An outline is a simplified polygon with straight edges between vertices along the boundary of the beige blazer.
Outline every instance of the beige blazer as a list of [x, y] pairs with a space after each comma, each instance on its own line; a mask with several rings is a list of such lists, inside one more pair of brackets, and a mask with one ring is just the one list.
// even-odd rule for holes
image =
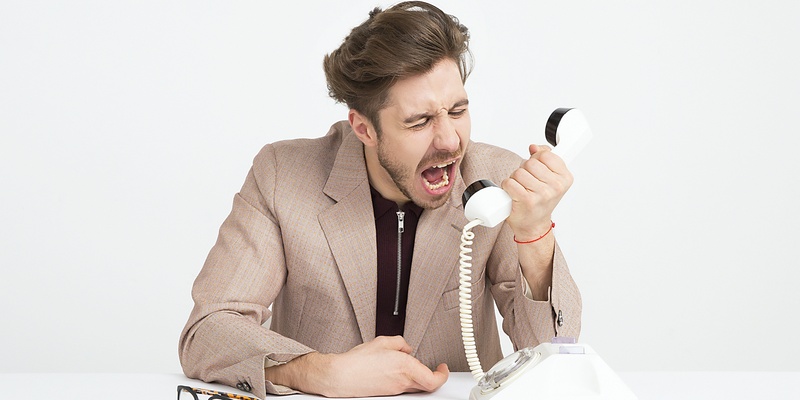
[[[180, 338], [179, 357], [186, 376], [251, 390], [259, 398], [283, 389], [264, 380], [264, 367], [286, 362], [311, 351], [338, 353], [375, 338], [376, 258], [376, 232], [362, 144], [345, 121], [334, 124], [328, 134], [322, 138], [285, 141], [267, 145], [258, 154], [240, 192], [235, 196], [231, 213], [220, 229], [219, 236], [194, 284], [192, 294], [195, 305]], [[448, 203], [438, 209], [424, 211], [417, 228], [409, 290], [404, 338], [413, 349], [412, 355], [430, 367], [446, 362], [451, 371], [468, 371], [460, 335], [458, 308], [458, 272], [461, 229], [467, 223], [460, 198], [466, 184], [485, 177], [499, 183], [521, 164], [522, 159], [511, 152], [485, 144], [471, 143]], [[556, 248], [550, 302], [537, 302], [525, 297], [512, 232], [505, 224], [492, 228], [476, 227], [473, 248], [473, 305], [478, 352], [485, 370], [502, 358], [494, 311], [495, 301], [503, 317], [503, 329], [517, 348], [536, 345], [557, 335], [577, 337], [580, 330], [581, 299], [560, 250]], [[261, 326], [272, 315], [271, 327]]]

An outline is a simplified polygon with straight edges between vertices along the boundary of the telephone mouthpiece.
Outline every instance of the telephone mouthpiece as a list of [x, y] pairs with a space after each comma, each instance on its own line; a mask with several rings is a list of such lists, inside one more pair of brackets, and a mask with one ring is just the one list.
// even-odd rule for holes
[[473, 183], [466, 188], [462, 196], [462, 201], [464, 205], [464, 212], [468, 220], [472, 221], [477, 219], [481, 221], [481, 225], [489, 227], [494, 227], [503, 221], [510, 215], [512, 206], [512, 200], [508, 194], [490, 180], [483, 179]]

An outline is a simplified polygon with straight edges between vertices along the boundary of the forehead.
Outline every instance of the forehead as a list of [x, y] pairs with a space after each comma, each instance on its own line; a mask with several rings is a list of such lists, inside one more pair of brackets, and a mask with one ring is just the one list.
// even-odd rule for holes
[[443, 108], [448, 109], [456, 102], [466, 99], [467, 95], [462, 80], [459, 68], [455, 61], [446, 59], [436, 64], [429, 72], [403, 79], [394, 84], [389, 90], [386, 109], [393, 109], [397, 112], [404, 113], [412, 113]]

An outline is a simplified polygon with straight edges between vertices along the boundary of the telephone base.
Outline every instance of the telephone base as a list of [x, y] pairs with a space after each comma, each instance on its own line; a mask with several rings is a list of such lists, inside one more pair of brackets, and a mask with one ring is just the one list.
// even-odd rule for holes
[[543, 343], [535, 347], [522, 349], [506, 357], [489, 370], [477, 386], [473, 388], [470, 394], [470, 400], [483, 400], [537, 399], [547, 400], [594, 399], [637, 400], [636, 396], [601, 358], [588, 345], [576, 343]]

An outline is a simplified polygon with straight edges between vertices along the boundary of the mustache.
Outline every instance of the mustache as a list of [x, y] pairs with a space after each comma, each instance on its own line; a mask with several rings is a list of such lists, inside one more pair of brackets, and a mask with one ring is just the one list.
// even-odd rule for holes
[[456, 158], [460, 158], [463, 152], [460, 150], [453, 152], [441, 152], [427, 155], [419, 162], [418, 168], [422, 168], [427, 165], [438, 165], [442, 163]]

